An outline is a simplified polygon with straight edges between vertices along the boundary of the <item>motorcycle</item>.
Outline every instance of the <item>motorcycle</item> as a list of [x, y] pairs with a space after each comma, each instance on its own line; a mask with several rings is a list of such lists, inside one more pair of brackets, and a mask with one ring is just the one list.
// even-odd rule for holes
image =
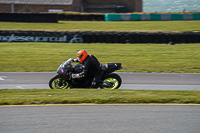
[[[57, 70], [57, 74], [52, 78], [50, 79], [49, 83], [49, 87], [52, 89], [61, 89], [80, 88], [90, 88], [90, 86], [92, 82], [93, 77], [91, 76], [90, 75], [82, 78], [77, 78], [73, 79], [71, 76], [72, 73], [78, 73], [82, 72], [84, 67], [82, 64], [72, 65], [73, 61], [73, 59], [71, 58], [66, 61], [65, 61], [59, 66]], [[112, 72], [122, 69], [121, 64], [122, 63], [107, 63], [103, 65], [102, 64], [103, 75], [99, 82], [100, 83], [99, 87], [102, 89], [117, 89], [121, 86], [122, 80], [120, 76], [117, 74]]]

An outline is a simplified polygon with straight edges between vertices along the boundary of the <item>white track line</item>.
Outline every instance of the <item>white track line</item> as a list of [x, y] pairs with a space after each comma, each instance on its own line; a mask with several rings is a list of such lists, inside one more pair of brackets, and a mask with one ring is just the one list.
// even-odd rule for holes
[[6, 79], [2, 78], [6, 76], [0, 76], [0, 80], [2, 80], [2, 81]]
[[24, 89], [24, 88], [20, 86], [15, 86], [20, 89]]

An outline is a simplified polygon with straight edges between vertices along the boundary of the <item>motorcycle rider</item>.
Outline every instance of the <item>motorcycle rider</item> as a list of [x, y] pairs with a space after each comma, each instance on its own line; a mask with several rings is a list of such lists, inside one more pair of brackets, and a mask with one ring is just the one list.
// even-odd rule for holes
[[86, 51], [86, 50], [82, 49], [84, 50], [80, 50], [77, 54], [77, 59], [74, 59], [75, 62], [79, 62], [83, 64], [84, 68], [83, 67], [83, 72], [76, 74], [71, 74], [72, 78], [80, 78], [85, 77], [89, 75], [92, 75], [93, 77], [92, 83], [91, 84], [91, 88], [98, 88], [99, 86], [99, 81], [101, 78], [103, 74], [102, 67], [101, 63], [98, 60], [95, 56], [90, 54], [90, 56]]

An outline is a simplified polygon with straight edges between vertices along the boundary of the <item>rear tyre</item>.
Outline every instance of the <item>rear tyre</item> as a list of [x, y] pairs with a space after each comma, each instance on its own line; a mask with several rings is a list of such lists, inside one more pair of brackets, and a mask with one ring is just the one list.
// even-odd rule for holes
[[111, 84], [111, 87], [101, 87], [104, 89], [117, 89], [121, 86], [122, 80], [120, 76], [117, 74], [113, 73], [109, 75], [108, 75], [103, 78], [103, 82]]
[[69, 87], [69, 83], [67, 81], [63, 80], [57, 75], [58, 76], [53, 77], [49, 82], [49, 87], [52, 89], [67, 89]]

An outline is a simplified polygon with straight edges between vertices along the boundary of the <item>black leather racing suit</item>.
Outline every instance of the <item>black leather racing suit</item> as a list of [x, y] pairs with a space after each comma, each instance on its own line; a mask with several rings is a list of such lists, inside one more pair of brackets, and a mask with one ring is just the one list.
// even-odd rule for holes
[[99, 81], [101, 78], [103, 74], [102, 67], [101, 63], [98, 60], [94, 55], [90, 55], [82, 62], [84, 63], [82, 63], [84, 67], [83, 72], [79, 73], [80, 78], [81, 77], [84, 77], [88, 75], [92, 75], [93, 76], [92, 85], [91, 83], [91, 88], [98, 88], [99, 86]]

